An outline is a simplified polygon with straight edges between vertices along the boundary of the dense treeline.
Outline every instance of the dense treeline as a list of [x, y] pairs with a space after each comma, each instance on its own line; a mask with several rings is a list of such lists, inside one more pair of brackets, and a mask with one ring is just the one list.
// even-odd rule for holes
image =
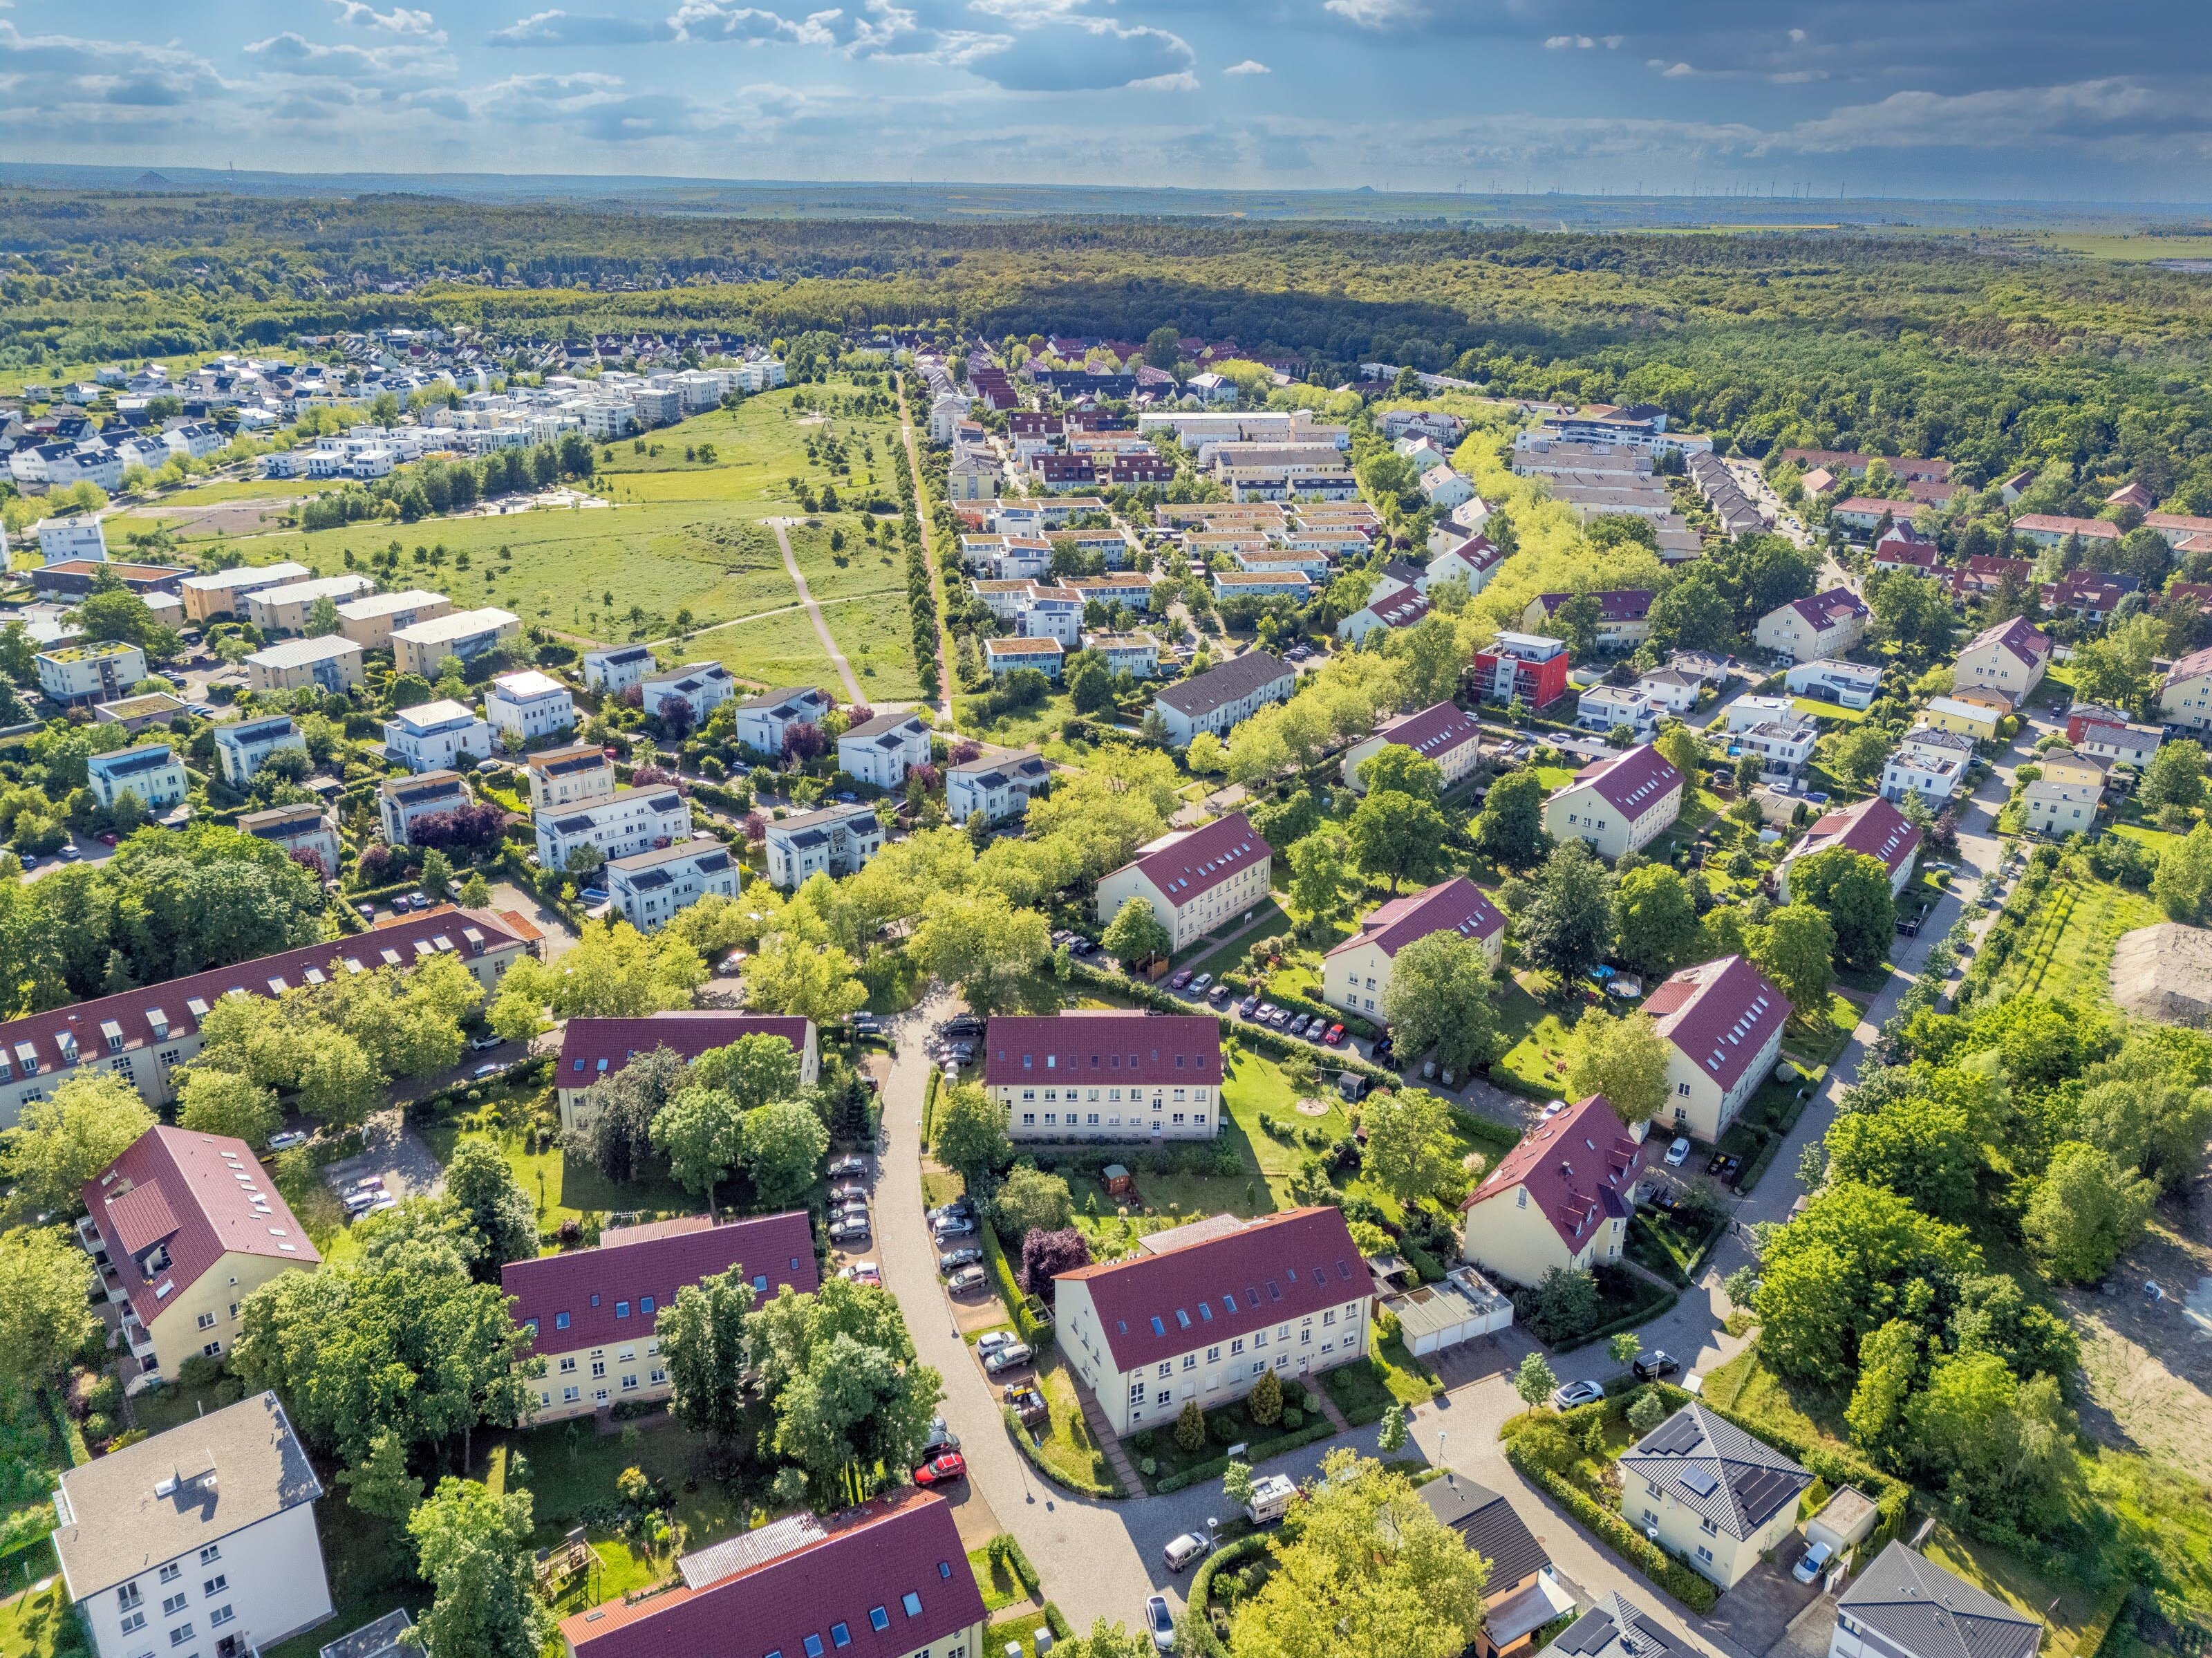
[[548, 487], [565, 478], [591, 479], [597, 466], [592, 443], [576, 433], [568, 433], [559, 442], [495, 451], [471, 460], [427, 460], [362, 486], [347, 485], [336, 492], [311, 497], [301, 509], [301, 528], [310, 532], [368, 519], [395, 515], [403, 521], [466, 509], [485, 497]]

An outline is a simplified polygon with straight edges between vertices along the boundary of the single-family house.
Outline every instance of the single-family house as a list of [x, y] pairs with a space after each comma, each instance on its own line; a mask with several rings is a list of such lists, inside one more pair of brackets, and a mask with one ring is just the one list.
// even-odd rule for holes
[[2094, 832], [2102, 792], [2100, 786], [2075, 782], [2059, 782], [2044, 777], [2025, 784], [2021, 791], [2023, 829], [2054, 839], [2070, 834]]
[[1692, 1399], [1619, 1456], [1622, 1512], [1638, 1531], [1656, 1532], [1662, 1545], [1726, 1589], [1738, 1583], [1794, 1530], [1800, 1496], [1814, 1481], [1810, 1472]]
[[1762, 618], [1754, 631], [1754, 641], [1762, 648], [1798, 663], [1846, 654], [1862, 641], [1869, 625], [1871, 613], [1864, 602], [1846, 589], [1838, 588], [1783, 605]]
[[1784, 686], [1793, 696], [1835, 704], [1845, 709], [1863, 710], [1869, 706], [1881, 690], [1881, 670], [1877, 667], [1824, 659], [1796, 664], [1785, 672]]
[[1951, 1572], [1893, 1539], [1838, 1596], [1827, 1658], [2036, 1658], [2045, 1633], [2042, 1622]]
[[1604, 1094], [1592, 1094], [1539, 1123], [1495, 1166], [1462, 1204], [1463, 1257], [1486, 1273], [1526, 1287], [1536, 1285], [1554, 1268], [1572, 1272], [1621, 1259], [1650, 1148], [1625, 1125]]
[[1977, 742], [1995, 741], [2009, 710], [1979, 697], [1941, 695], [1931, 698], [1922, 711], [1921, 719], [1932, 727], [1969, 737]]
[[2049, 637], [2024, 619], [2016, 617], [1994, 624], [1976, 636], [1959, 653], [1954, 663], [1954, 687], [1981, 686], [2003, 692], [2023, 703], [2041, 680], [2051, 661], [2053, 646]]
[[497, 745], [489, 724], [461, 702], [444, 698], [398, 710], [383, 725], [386, 757], [413, 772], [459, 768], [493, 753]]
[[1635, 686], [1619, 686], [1601, 681], [1585, 689], [1578, 698], [1576, 724], [1584, 730], [1607, 735], [1618, 728], [1626, 728], [1635, 741], [1648, 741], [1654, 734], [1660, 710], [1649, 696]]
[[1670, 667], [1660, 667], [1639, 676], [1633, 688], [1650, 700], [1656, 708], [1668, 714], [1684, 715], [1693, 710], [1704, 690], [1704, 682], [1697, 677]]
[[1893, 802], [1901, 802], [1908, 793], [1917, 793], [1932, 810], [1940, 811], [1959, 791], [1973, 758], [1974, 741], [1967, 735], [1923, 723], [1908, 732], [1885, 765], [1881, 784], [1881, 795]]
[[1541, 1651], [1538, 1658], [1682, 1658], [1698, 1650], [1668, 1631], [1643, 1609], [1616, 1593], [1600, 1594], [1576, 1620]]
[[485, 691], [485, 718], [495, 733], [512, 735], [525, 743], [565, 733], [575, 724], [574, 701], [566, 685], [534, 668], [495, 677]]
[[[1471, 1658], [1519, 1658], [1532, 1649], [1534, 1636], [1546, 1625], [1576, 1611], [1575, 1595], [1556, 1572], [1547, 1552], [1504, 1496], [1448, 1468], [1442, 1477], [1422, 1484], [1418, 1494], [1438, 1521], [1461, 1536], [1470, 1551], [1487, 1563], [1482, 1625], [1470, 1650]], [[1431, 1289], [1439, 1292], [1453, 1283], [1449, 1279]]]

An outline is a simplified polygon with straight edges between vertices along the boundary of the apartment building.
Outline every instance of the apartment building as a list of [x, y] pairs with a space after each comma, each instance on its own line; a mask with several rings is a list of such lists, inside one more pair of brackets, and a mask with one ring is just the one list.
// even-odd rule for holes
[[1066, 653], [1059, 640], [1048, 637], [988, 637], [984, 642], [985, 667], [997, 679], [1024, 668], [1036, 669], [1054, 681], [1060, 677]]
[[1046, 1015], [996, 1015], [986, 1025], [983, 1087], [1008, 1110], [1010, 1136], [1017, 1142], [1212, 1140], [1220, 1130], [1222, 1076], [1219, 1022], [1211, 1015], [1166, 1015], [1111, 1009]]
[[525, 767], [533, 812], [580, 805], [611, 797], [617, 787], [616, 766], [600, 746], [588, 743], [575, 743], [539, 751], [526, 757]]
[[281, 752], [307, 753], [306, 740], [290, 716], [278, 716], [216, 727], [214, 735], [218, 760], [226, 782], [242, 790], [270, 756]]
[[315, 604], [325, 598], [341, 604], [374, 590], [374, 582], [364, 575], [350, 574], [328, 577], [318, 577], [246, 592], [243, 599], [246, 620], [266, 634], [304, 634]]
[[689, 805], [676, 789], [664, 784], [644, 788], [619, 788], [604, 797], [533, 813], [532, 820], [536, 848], [544, 868], [565, 870], [577, 849], [591, 845], [610, 860], [659, 849], [688, 838], [693, 828]]
[[811, 686], [773, 690], [735, 704], [734, 736], [739, 743], [765, 755], [780, 755], [786, 734], [794, 724], [819, 727], [835, 705], [828, 694]]
[[302, 803], [245, 814], [237, 820], [236, 826], [240, 832], [275, 844], [296, 861], [309, 863], [325, 880], [337, 876], [340, 868], [341, 844], [336, 824], [320, 804]]
[[1753, 1093], [1774, 1074], [1791, 1004], [1777, 986], [1742, 956], [1731, 955], [1679, 970], [1654, 990], [1644, 1005], [1669, 1044], [1668, 1103], [1660, 1116], [1675, 1132], [1709, 1143], [1717, 1141]]
[[994, 824], [1026, 814], [1029, 802], [1049, 785], [1052, 767], [1034, 750], [994, 759], [981, 759], [947, 768], [945, 774], [947, 817], [954, 823], [963, 824], [979, 812], [988, 823]]
[[887, 837], [872, 807], [857, 802], [775, 820], [767, 826], [765, 849], [769, 877], [772, 886], [790, 892], [817, 870], [836, 876], [855, 873], [882, 849]]
[[1288, 665], [1266, 651], [1252, 650], [1222, 663], [1203, 674], [1160, 689], [1155, 702], [1174, 747], [1184, 748], [1200, 730], [1220, 736], [1263, 706], [1288, 698], [1296, 688], [1296, 674]]
[[489, 726], [465, 704], [447, 698], [401, 710], [383, 724], [386, 758], [415, 772], [463, 767], [491, 755], [497, 746]]
[[514, 647], [521, 638], [520, 619], [496, 607], [469, 611], [452, 612], [404, 627], [394, 628], [388, 636], [394, 655], [395, 670], [435, 680], [443, 661], [450, 655], [465, 663], [490, 651]]
[[1612, 860], [1641, 849], [1676, 821], [1685, 789], [1682, 775], [1649, 743], [1583, 767], [1571, 782], [1547, 797], [1544, 808], [1544, 826], [1556, 839], [1581, 838], [1601, 856]]
[[687, 710], [690, 727], [695, 729], [704, 725], [714, 710], [737, 695], [736, 683], [729, 673], [720, 662], [702, 661], [645, 675], [640, 681], [641, 705], [647, 716], [670, 719], [672, 704], [681, 704]]
[[539, 671], [527, 670], [495, 677], [485, 691], [485, 717], [494, 732], [502, 737], [511, 735], [526, 744], [569, 731], [575, 722], [574, 704], [567, 686]]
[[1345, 783], [1357, 794], [1367, 791], [1363, 771], [1367, 761], [1386, 746], [1401, 746], [1440, 766], [1444, 789], [1450, 789], [1470, 774], [1480, 759], [1480, 722], [1448, 700], [1422, 710], [1394, 716], [1346, 751], [1340, 770]]
[[1501, 631], [1490, 644], [1474, 654], [1472, 672], [1479, 697], [1485, 702], [1504, 706], [1517, 700], [1531, 710], [1544, 709], [1567, 693], [1571, 658], [1564, 641], [1547, 636]]
[[412, 588], [398, 593], [367, 594], [337, 606], [341, 635], [365, 650], [389, 647], [392, 632], [453, 613], [452, 601], [446, 595], [421, 589]]
[[1846, 654], [1863, 639], [1870, 620], [1870, 610], [1854, 594], [1840, 588], [1783, 605], [1763, 617], [1754, 629], [1754, 640], [1761, 648], [1800, 663]]
[[635, 1017], [579, 1016], [563, 1024], [555, 1086], [563, 1133], [578, 1133], [588, 1127], [595, 1113], [586, 1097], [592, 1085], [621, 1071], [637, 1057], [665, 1047], [686, 1062], [753, 1035], [775, 1035], [788, 1042], [799, 1059], [799, 1086], [811, 1088], [819, 1078], [819, 1045], [812, 1021], [795, 1016], [676, 1010]]
[[581, 670], [586, 688], [608, 695], [620, 695], [641, 680], [653, 668], [654, 660], [651, 649], [643, 643], [586, 651], [581, 659]]
[[1133, 898], [1143, 900], [1170, 936], [1170, 948], [1177, 950], [1231, 917], [1256, 906], [1268, 898], [1272, 850], [1240, 811], [1195, 830], [1173, 832], [1142, 847], [1134, 861], [1100, 880], [1094, 911], [1100, 927], [1109, 925], [1123, 904]]
[[187, 799], [189, 779], [185, 765], [168, 744], [143, 746], [88, 757], [88, 783], [103, 806], [112, 809], [124, 793], [135, 795], [144, 808], [157, 814], [182, 803]]
[[1462, 1204], [1463, 1258], [1486, 1273], [1522, 1286], [1537, 1286], [1551, 1271], [1577, 1271], [1620, 1260], [1637, 1204], [1640, 1179], [1656, 1153], [1626, 1126], [1604, 1094], [1592, 1094], [1539, 1123], [1495, 1166]]
[[1882, 797], [1893, 802], [1904, 800], [1908, 793], [1918, 794], [1933, 811], [1940, 811], [1960, 792], [1974, 755], [1974, 741], [1971, 736], [1923, 722], [1908, 732], [1885, 764], [1879, 790]]
[[1838, 847], [1878, 859], [1887, 872], [1893, 897], [1910, 877], [1922, 843], [1922, 834], [1889, 800], [1878, 796], [1823, 814], [1813, 822], [1803, 838], [1784, 856], [1776, 872], [1781, 901], [1789, 904], [1792, 867], [1808, 856]]
[[264, 692], [283, 692], [310, 687], [333, 693], [349, 692], [362, 684], [365, 676], [362, 648], [342, 635], [282, 640], [245, 658], [251, 688]]
[[1501, 963], [1505, 924], [1504, 916], [1484, 893], [1464, 876], [1455, 876], [1421, 891], [1392, 899], [1362, 917], [1356, 931], [1327, 952], [1322, 961], [1321, 1000], [1382, 1023], [1396, 954], [1416, 941], [1445, 931], [1471, 941], [1480, 948], [1488, 968], [1494, 972]]
[[203, 624], [237, 614], [246, 598], [254, 593], [291, 584], [314, 574], [307, 565], [286, 561], [258, 566], [240, 566], [226, 570], [185, 577], [179, 585], [185, 615], [192, 624]]
[[1594, 629], [1595, 648], [1602, 654], [1620, 654], [1633, 650], [1650, 636], [1649, 613], [1656, 594], [1649, 589], [1599, 590], [1584, 596], [1564, 592], [1542, 594], [1530, 600], [1519, 619], [1524, 631], [1552, 624], [1567, 603], [1585, 596], [1595, 601], [1597, 614]]
[[474, 803], [473, 797], [459, 774], [449, 770], [433, 770], [406, 777], [386, 780], [379, 784], [378, 801], [380, 818], [386, 842], [394, 846], [410, 844], [410, 829], [417, 820], [435, 814], [449, 813]]
[[40, 690], [58, 704], [74, 704], [114, 700], [148, 675], [147, 658], [137, 646], [117, 640], [58, 646], [36, 655], [35, 662]]
[[900, 789], [914, 767], [929, 763], [931, 753], [930, 728], [915, 712], [882, 713], [848, 729], [836, 739], [839, 768], [856, 780], [887, 791]]
[[720, 841], [690, 839], [672, 843], [669, 846], [609, 860], [605, 871], [605, 885], [614, 908], [641, 932], [656, 931], [678, 912], [711, 893], [735, 899], [740, 888], [740, 866]]
[[2051, 660], [2053, 647], [2050, 637], [2023, 619], [2016, 617], [1986, 628], [1960, 651], [1954, 666], [1954, 689], [1980, 687], [2002, 691], [2022, 704], [2040, 682]]

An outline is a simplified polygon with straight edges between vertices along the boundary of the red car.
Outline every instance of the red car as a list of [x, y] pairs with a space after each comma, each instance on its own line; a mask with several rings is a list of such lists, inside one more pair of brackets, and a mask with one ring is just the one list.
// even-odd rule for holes
[[965, 1473], [964, 1458], [957, 1452], [946, 1452], [914, 1471], [912, 1478], [918, 1486], [931, 1487], [963, 1478]]
[[1331, 1026], [1323, 1039], [1326, 1045], [1334, 1045], [1340, 1044], [1343, 1039], [1345, 1033], [1344, 1027], [1339, 1022]]
[[1194, 975], [1193, 970], [1188, 968], [1177, 971], [1170, 979], [1170, 989], [1180, 991], [1188, 985]]
[[97, 838], [100, 844], [110, 848], [116, 847], [118, 844], [118, 838], [113, 832], [100, 833]]

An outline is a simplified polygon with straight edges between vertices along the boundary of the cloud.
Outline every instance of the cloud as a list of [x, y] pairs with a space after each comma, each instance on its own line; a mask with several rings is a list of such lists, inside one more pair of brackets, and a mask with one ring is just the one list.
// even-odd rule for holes
[[42, 127], [56, 114], [79, 114], [94, 125], [112, 119], [119, 130], [138, 124], [138, 112], [169, 110], [222, 100], [233, 88], [206, 59], [174, 47], [90, 40], [60, 34], [27, 35], [0, 17], [0, 84], [9, 94], [0, 107], [0, 127]]
[[1081, 0], [969, 0], [969, 10], [1000, 19], [1012, 27], [1013, 34], [976, 40], [967, 44], [960, 64], [1004, 89], [1023, 92], [1066, 92], [1128, 87], [1140, 89], [1183, 91], [1196, 89], [1195, 52], [1180, 35], [1147, 25], [1130, 25], [1081, 10]]
[[485, 45], [495, 47], [594, 47], [672, 40], [678, 37], [667, 21], [599, 15], [573, 15], [556, 8], [534, 14], [487, 36]]
[[1324, 9], [1366, 29], [1386, 30], [1425, 18], [1425, 9], [1419, 0], [1325, 0]]
[[363, 0], [332, 0], [339, 9], [338, 21], [343, 25], [405, 35], [434, 36], [441, 41], [445, 37], [442, 31], [434, 30], [433, 15], [427, 11], [397, 5], [388, 13], [380, 14]]
[[881, 55], [916, 34], [915, 14], [890, 0], [867, 0], [857, 9], [839, 8], [819, 10], [796, 20], [764, 8], [728, 4], [726, 0], [686, 0], [667, 21], [674, 39], [703, 41], [725, 40], [752, 45], [786, 43], [834, 49], [851, 57]]
[[2151, 82], [2135, 76], [2112, 76], [2057, 85], [1998, 88], [1948, 95], [1918, 90], [1898, 92], [1875, 103], [1838, 107], [1826, 116], [1800, 123], [1785, 136], [1792, 148], [1815, 152], [1858, 149], [2058, 148], [2138, 157], [2178, 153], [2200, 158], [2212, 152], [2212, 123], [2201, 86]]
[[311, 41], [289, 30], [245, 46], [246, 53], [293, 76], [340, 76], [366, 82], [399, 77], [416, 78], [428, 73], [451, 71], [452, 61], [427, 45], [397, 44], [386, 46], [366, 47], [345, 44], [329, 45]]
[[1221, 72], [1225, 76], [1240, 76], [1268, 75], [1273, 73], [1269, 66], [1249, 58], [1225, 69]]

